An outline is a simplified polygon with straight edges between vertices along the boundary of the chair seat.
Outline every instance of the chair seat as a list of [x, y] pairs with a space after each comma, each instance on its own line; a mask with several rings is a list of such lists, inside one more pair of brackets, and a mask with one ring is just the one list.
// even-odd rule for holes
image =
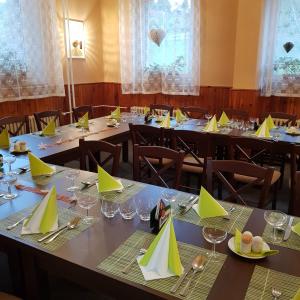
[[17, 297], [13, 295], [12, 295], [2, 292], [0, 292], [0, 299], [3, 300], [20, 300], [22, 299]]
[[[151, 164], [156, 165], [160, 164], [159, 163], [159, 159], [155, 158], [147, 157], [147, 158]], [[165, 165], [173, 161], [171, 159], [163, 158], [162, 160], [162, 164]], [[139, 157], [140, 161], [144, 161], [143, 160], [140, 156], [140, 159]]]
[[[203, 167], [198, 165], [200, 164], [199, 163], [192, 155], [188, 154], [189, 155], [186, 155], [183, 162], [182, 169], [183, 172], [196, 173], [202, 174], [203, 172]], [[204, 160], [203, 158], [199, 158], [200, 162], [204, 164]]]
[[[251, 182], [255, 180], [256, 178], [248, 176], [237, 174], [235, 172], [234, 176], [234, 180], [238, 181], [239, 182], [244, 183], [246, 184]], [[274, 170], [273, 176], [271, 181], [271, 185], [272, 185], [278, 181], [281, 175], [281, 174], [278, 170]], [[257, 185], [263, 185], [263, 184], [262, 180], [259, 184], [258, 182]]]

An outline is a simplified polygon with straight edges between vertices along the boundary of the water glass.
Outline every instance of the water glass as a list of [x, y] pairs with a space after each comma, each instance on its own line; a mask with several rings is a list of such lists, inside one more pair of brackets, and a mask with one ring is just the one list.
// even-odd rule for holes
[[213, 244], [212, 252], [207, 254], [209, 255], [208, 256], [212, 262], [217, 262], [220, 260], [219, 259], [218, 255], [215, 250], [216, 244], [220, 244], [221, 243], [225, 240], [227, 236], [227, 232], [216, 228], [208, 227], [204, 226], [202, 229], [202, 234], [206, 241]]
[[136, 211], [141, 221], [149, 221], [150, 219], [150, 215], [152, 207], [151, 206], [151, 200], [148, 196], [144, 198], [140, 196], [135, 198], [136, 207]]
[[12, 175], [8, 174], [5, 174], [0, 180], [0, 182], [6, 185], [7, 185], [8, 191], [3, 197], [3, 199], [10, 200], [11, 200], [17, 197], [18, 195], [15, 191], [15, 193], [12, 192], [12, 188], [11, 185], [16, 179], [16, 177]]
[[175, 205], [177, 193], [175, 190], [169, 189], [165, 189], [162, 193], [161, 197], [162, 199], [166, 204], [166, 205], [170, 205], [171, 209], [171, 215], [175, 216]]
[[75, 180], [80, 174], [80, 170], [76, 169], [71, 169], [66, 172], [66, 178], [70, 180], [71, 182], [70, 187], [66, 189], [68, 190], [66, 191], [73, 192], [74, 192], [79, 189], [79, 186], [75, 185]]
[[135, 202], [133, 198], [130, 199], [124, 202], [119, 204], [120, 213], [123, 219], [128, 220], [133, 219], [136, 214], [136, 207]]
[[78, 193], [76, 194], [78, 206], [84, 209], [86, 209], [86, 215], [83, 219], [82, 222], [86, 224], [90, 224], [93, 222], [94, 218], [93, 216], [89, 215], [89, 211], [92, 207], [96, 205], [98, 201], [97, 197], [82, 193]]
[[110, 218], [112, 218], [116, 216], [119, 212], [119, 204], [120, 203], [116, 202], [116, 195], [102, 194], [101, 195], [101, 211], [105, 217]]
[[212, 114], [211, 113], [207, 113], [206, 112], [205, 117], [209, 123], [209, 121], [212, 117]]
[[276, 228], [280, 228], [285, 224], [287, 220], [287, 216], [286, 214], [279, 211], [273, 210], [268, 210], [264, 212], [264, 218], [267, 223], [271, 226], [273, 227], [271, 241], [273, 243], [280, 243], [282, 240], [282, 236], [279, 236], [278, 237]]

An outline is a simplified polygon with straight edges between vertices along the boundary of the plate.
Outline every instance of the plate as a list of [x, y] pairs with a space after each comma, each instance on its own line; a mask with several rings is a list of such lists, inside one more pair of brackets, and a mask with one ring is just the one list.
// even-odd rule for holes
[[[266, 255], [256, 256], [257, 257], [249, 256], [245, 254], [238, 253], [235, 249], [234, 241], [234, 237], [231, 237], [228, 242], [228, 246], [230, 250], [239, 256], [249, 259], [255, 260], [260, 259], [264, 259], [262, 258], [268, 257]], [[269, 251], [270, 249], [269, 245], [267, 243], [263, 242], [263, 250], [265, 251]]]
[[10, 150], [10, 153], [14, 155], [28, 154], [26, 153], [30, 152], [30, 149], [28, 148], [24, 151], [15, 151], [14, 149]]
[[300, 132], [286, 132], [288, 131], [284, 132], [288, 135], [295, 136], [300, 136]]

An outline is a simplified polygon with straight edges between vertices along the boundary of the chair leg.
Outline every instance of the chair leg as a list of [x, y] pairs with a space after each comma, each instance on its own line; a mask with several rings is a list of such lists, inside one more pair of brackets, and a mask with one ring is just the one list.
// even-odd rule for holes
[[273, 190], [272, 203], [272, 209], [275, 210], [277, 205], [277, 195], [279, 180], [278, 182], [277, 180], [273, 186]]
[[285, 159], [284, 157], [280, 167], [281, 176], [280, 177], [280, 182], [279, 189], [282, 189], [284, 179], [285, 165]]

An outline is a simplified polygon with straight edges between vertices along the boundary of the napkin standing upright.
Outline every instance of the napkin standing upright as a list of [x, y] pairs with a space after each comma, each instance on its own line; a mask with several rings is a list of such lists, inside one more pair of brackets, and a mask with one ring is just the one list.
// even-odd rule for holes
[[30, 165], [31, 174], [32, 176], [51, 175], [55, 172], [55, 168], [50, 166], [41, 160], [33, 154], [30, 151], [28, 154], [28, 157]]
[[271, 137], [267, 123], [267, 122], [265, 119], [264, 121], [258, 129], [255, 134], [258, 137], [267, 138]]
[[229, 119], [226, 113], [223, 111], [219, 120], [219, 124], [222, 126], [224, 126], [229, 123], [230, 120]]
[[144, 115], [146, 115], [149, 111], [150, 113], [150, 108], [148, 107], [144, 107], [143, 110]]
[[77, 125], [80, 127], [87, 129], [89, 128], [89, 116], [88, 112], [84, 114], [78, 121]]
[[296, 224], [297, 225], [292, 226], [292, 231], [298, 235], [300, 236], [300, 222]]
[[51, 120], [47, 125], [42, 131], [42, 135], [47, 136], [54, 136], [55, 134], [56, 125], [54, 120]]
[[164, 128], [170, 128], [170, 113], [167, 113], [167, 115], [165, 117], [163, 121], [162, 121], [160, 126]]
[[218, 130], [216, 116], [215, 114], [213, 117], [204, 128], [204, 131], [207, 132], [217, 132]]
[[185, 116], [180, 109], [177, 109], [176, 112], [176, 122], [179, 123], [180, 123], [186, 120], [186, 117]]
[[0, 147], [3, 148], [9, 148], [10, 146], [9, 134], [7, 128], [4, 128], [0, 134]]
[[58, 217], [57, 200], [56, 189], [54, 185], [49, 192], [44, 198], [41, 203], [36, 206], [32, 214], [29, 218], [24, 221], [21, 233], [23, 235], [27, 234], [42, 233], [44, 234], [51, 231], [58, 229]]
[[168, 221], [164, 225], [160, 231], [149, 247], [146, 253], [143, 257], [139, 257], [138, 260], [139, 265], [144, 276], [145, 280], [150, 280], [169, 277], [174, 276], [179, 276], [183, 273], [183, 269], [180, 258], [172, 218], [170, 217]]
[[268, 129], [271, 130], [274, 128], [276, 128], [276, 127], [272, 118], [271, 115], [269, 115], [266, 120], [267, 120]]
[[121, 117], [121, 113], [120, 106], [119, 106], [112, 112], [111, 113], [111, 118], [116, 119], [120, 119]]
[[124, 188], [120, 180], [118, 180], [113, 177], [102, 168], [103, 167], [98, 166], [98, 191], [99, 193], [108, 192], [112, 191], [121, 190]]

